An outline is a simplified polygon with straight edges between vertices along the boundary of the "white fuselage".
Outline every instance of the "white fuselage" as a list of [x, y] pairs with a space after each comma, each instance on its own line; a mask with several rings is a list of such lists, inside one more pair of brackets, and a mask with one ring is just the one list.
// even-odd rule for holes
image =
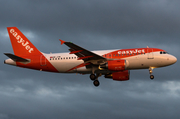
[[[162, 67], [170, 65], [176, 62], [177, 59], [173, 56], [169, 54], [160, 54], [159, 50], [158, 52], [146, 53], [147, 54], [132, 55], [128, 57], [124, 58], [118, 58], [121, 59], [125, 59], [127, 64], [126, 70], [138, 69], [145, 69], [151, 67], [155, 68], [160, 67]], [[91, 68], [87, 69], [85, 66], [81, 67], [78, 68], [77, 66], [82, 64], [85, 62], [82, 60], [77, 60], [77, 56], [73, 54], [65, 53], [56, 53], [52, 54], [44, 54], [47, 60], [61, 73], [91, 73], [92, 71], [92, 69]], [[117, 50], [105, 50], [101, 51], [91, 51], [101, 56], [107, 53], [112, 52]], [[73, 70], [69, 70], [73, 68], [74, 68]], [[95, 70], [100, 70], [98, 69], [97, 69]]]

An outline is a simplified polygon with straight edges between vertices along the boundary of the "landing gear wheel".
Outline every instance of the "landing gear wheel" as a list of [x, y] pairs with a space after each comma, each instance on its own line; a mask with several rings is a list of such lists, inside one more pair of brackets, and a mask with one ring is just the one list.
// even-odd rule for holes
[[154, 75], [150, 75], [150, 79], [153, 80], [154, 79]]
[[90, 77], [90, 79], [94, 81], [96, 79], [96, 75], [95, 74], [91, 74]]
[[93, 85], [97, 87], [101, 84], [100, 83], [98, 80], [94, 80], [93, 84], [95, 84]]
[[154, 79], [154, 75], [152, 75], [153, 71], [153, 68], [151, 67], [149, 67], [150, 79], [153, 80]]

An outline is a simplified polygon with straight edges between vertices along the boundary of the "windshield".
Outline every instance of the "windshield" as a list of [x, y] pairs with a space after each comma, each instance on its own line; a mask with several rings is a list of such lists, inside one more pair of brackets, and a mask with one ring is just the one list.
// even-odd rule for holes
[[162, 51], [161, 50], [160, 54], [168, 54], [168, 52]]

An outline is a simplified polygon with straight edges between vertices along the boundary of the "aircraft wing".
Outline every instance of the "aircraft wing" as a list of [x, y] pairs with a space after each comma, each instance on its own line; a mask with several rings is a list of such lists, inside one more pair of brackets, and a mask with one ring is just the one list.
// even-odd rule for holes
[[75, 44], [70, 42], [66, 42], [62, 40], [59, 41], [61, 41], [61, 45], [63, 44], [67, 45], [70, 49], [69, 48], [70, 53], [68, 54], [76, 54], [74, 55], [78, 56], [78, 60], [83, 60], [85, 63], [90, 62], [93, 64], [97, 64], [97, 65], [105, 62], [107, 59], [99, 55], [85, 49]]

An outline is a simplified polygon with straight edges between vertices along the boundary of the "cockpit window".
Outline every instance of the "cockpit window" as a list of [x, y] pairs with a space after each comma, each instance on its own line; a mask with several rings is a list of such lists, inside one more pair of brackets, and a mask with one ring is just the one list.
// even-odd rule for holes
[[167, 52], [161, 51], [160, 54], [169, 54]]

